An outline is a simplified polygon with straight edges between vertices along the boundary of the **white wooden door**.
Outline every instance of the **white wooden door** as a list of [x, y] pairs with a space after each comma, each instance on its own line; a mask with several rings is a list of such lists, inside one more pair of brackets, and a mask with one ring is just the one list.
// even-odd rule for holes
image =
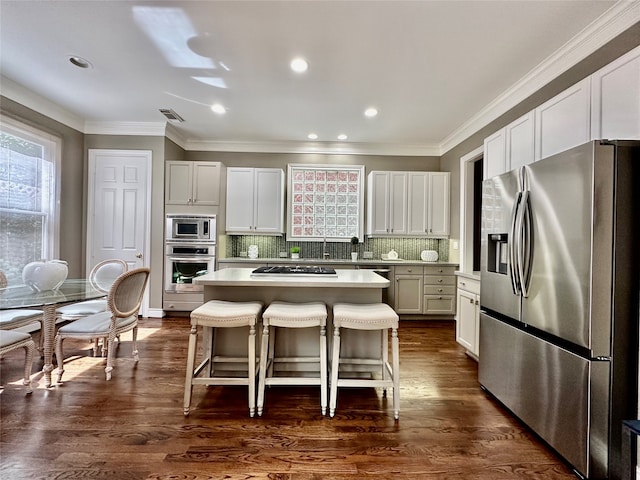
[[[96, 263], [109, 258], [119, 258], [126, 261], [130, 269], [150, 265], [149, 242], [150, 218], [151, 168], [152, 152], [143, 150], [89, 150], [88, 209], [87, 234], [87, 255], [86, 264], [87, 274]], [[143, 309], [143, 315], [146, 310], [146, 304]]]

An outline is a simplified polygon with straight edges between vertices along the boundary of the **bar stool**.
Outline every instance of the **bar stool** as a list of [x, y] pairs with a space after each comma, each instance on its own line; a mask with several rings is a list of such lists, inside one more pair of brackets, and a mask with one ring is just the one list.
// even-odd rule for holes
[[[248, 400], [250, 417], [254, 417], [255, 411], [256, 346], [256, 325], [264, 304], [260, 302], [233, 302], [217, 300], [211, 300], [192, 311], [191, 316], [191, 328], [189, 340], [184, 398], [184, 416], [189, 415], [192, 391], [193, 385], [248, 385]], [[246, 357], [238, 357], [217, 355], [214, 347], [202, 349], [204, 353], [202, 362], [195, 368], [195, 363], [198, 325], [208, 329], [214, 329], [238, 327], [249, 327], [248, 338], [248, 352]], [[216, 364], [238, 364], [247, 363], [247, 375], [243, 377], [237, 376], [216, 376], [215, 368]], [[209, 364], [209, 376], [200, 378], [199, 374]]]
[[[326, 328], [327, 310], [325, 304], [321, 302], [299, 303], [290, 303], [275, 301], [266, 308], [263, 317], [263, 331], [260, 361], [259, 382], [257, 405], [258, 415], [262, 415], [264, 403], [265, 385], [321, 385], [321, 414], [326, 415], [328, 393], [327, 376], [327, 357]], [[319, 327], [319, 356], [292, 357], [275, 355], [276, 345], [275, 327], [290, 328], [300, 328]], [[274, 372], [274, 363], [319, 363], [319, 376], [315, 377], [293, 376], [277, 376]]]
[[[383, 387], [385, 396], [387, 387], [393, 387], [393, 393], [394, 419], [399, 419], [399, 344], [397, 332], [399, 322], [399, 318], [395, 311], [388, 305], [383, 303], [369, 304], [356, 304], [336, 303], [333, 308], [334, 335], [332, 352], [331, 375], [330, 416], [334, 417], [337, 401], [337, 387]], [[347, 358], [341, 355], [341, 347], [340, 328], [345, 328], [359, 330], [382, 330], [381, 353], [380, 358]], [[363, 365], [369, 367], [381, 367], [382, 379], [372, 378], [339, 378], [339, 370], [341, 365]], [[388, 329], [392, 329], [392, 357], [393, 367], [388, 363]]]

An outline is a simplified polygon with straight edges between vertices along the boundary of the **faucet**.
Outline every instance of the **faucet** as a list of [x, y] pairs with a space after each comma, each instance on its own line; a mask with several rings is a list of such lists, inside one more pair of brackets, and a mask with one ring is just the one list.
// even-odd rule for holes
[[326, 236], [327, 235], [323, 236], [323, 259], [328, 259], [330, 255], [326, 250]]

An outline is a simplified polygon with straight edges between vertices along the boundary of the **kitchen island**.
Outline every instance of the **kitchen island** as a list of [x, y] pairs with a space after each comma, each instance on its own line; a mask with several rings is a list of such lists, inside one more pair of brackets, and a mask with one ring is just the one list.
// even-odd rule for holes
[[[204, 287], [204, 300], [249, 301], [262, 301], [266, 306], [275, 300], [298, 303], [316, 301], [322, 301], [328, 306], [327, 335], [329, 345], [333, 336], [332, 319], [332, 306], [337, 302], [358, 303], [379, 303], [382, 299], [382, 290], [389, 286], [390, 281], [370, 270], [360, 270], [336, 269], [335, 275], [316, 275], [290, 274], [256, 275], [252, 274], [254, 268], [231, 268], [212, 272], [193, 280]], [[276, 348], [276, 355], [297, 356], [318, 355], [318, 331], [316, 327], [302, 329], [279, 329], [279, 336]], [[361, 357], [376, 357], [380, 355], [380, 331], [359, 331], [347, 329], [341, 332], [342, 342], [342, 351], [349, 355]], [[245, 355], [247, 350], [246, 331], [236, 328], [222, 330], [216, 333], [215, 350], [223, 354]], [[298, 368], [295, 364], [290, 368]]]

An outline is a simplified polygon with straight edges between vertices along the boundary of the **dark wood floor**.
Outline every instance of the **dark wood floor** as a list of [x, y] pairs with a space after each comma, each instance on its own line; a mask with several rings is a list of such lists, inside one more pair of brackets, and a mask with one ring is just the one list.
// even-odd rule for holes
[[[251, 419], [247, 416], [246, 387], [194, 387], [194, 409], [188, 419], [181, 414], [188, 329], [186, 318], [142, 319], [140, 333], [140, 361], [136, 368], [130, 356], [129, 335], [122, 339], [112, 381], [105, 382], [102, 359], [91, 358], [90, 344], [74, 340], [65, 340], [65, 355], [69, 359], [64, 383], [45, 391], [42, 380], [32, 395], [26, 396], [20, 382], [23, 352], [12, 353], [1, 361], [0, 380], [5, 387], [0, 396], [1, 408], [0, 478], [4, 480], [28, 479], [170, 479], [195, 480], [205, 479], [352, 480], [366, 478], [391, 479], [575, 479], [568, 468], [526, 428], [513, 419], [478, 387], [476, 365], [454, 341], [454, 323], [401, 322], [401, 420], [394, 422], [390, 396], [387, 401], [376, 389], [341, 389], [337, 413], [333, 419], [319, 415], [319, 389], [311, 387], [272, 387], [267, 393], [264, 417]], [[42, 368], [37, 358], [34, 369]]]

